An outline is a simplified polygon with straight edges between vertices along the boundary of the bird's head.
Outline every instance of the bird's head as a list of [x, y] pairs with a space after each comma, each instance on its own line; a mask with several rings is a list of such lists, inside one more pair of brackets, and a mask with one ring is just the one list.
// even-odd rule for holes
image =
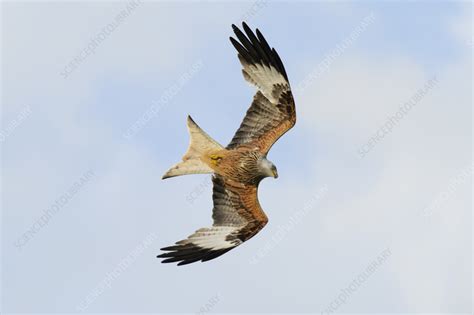
[[269, 177], [278, 178], [278, 172], [276, 166], [270, 161], [264, 157], [259, 160], [259, 167], [261, 174], [265, 177]]

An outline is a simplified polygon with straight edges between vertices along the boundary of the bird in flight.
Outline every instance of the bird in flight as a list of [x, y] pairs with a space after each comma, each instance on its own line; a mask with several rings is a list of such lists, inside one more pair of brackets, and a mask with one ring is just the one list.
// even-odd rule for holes
[[278, 178], [277, 167], [267, 159], [267, 154], [274, 143], [285, 133], [295, 125], [296, 119], [295, 105], [287, 75], [282, 62], [275, 49], [271, 48], [259, 30], [254, 33], [244, 21], [242, 25], [245, 34], [236, 26], [232, 25], [237, 40], [230, 36], [230, 40], [238, 53], [238, 57], [242, 65], [244, 79], [256, 87], [257, 91], [242, 123], [229, 144], [225, 148], [210, 137], [188, 115], [187, 124], [190, 135], [190, 144], [181, 162], [176, 164], [166, 172], [162, 179], [189, 174], [213, 174], [213, 226], [200, 229], [186, 239], [179, 241], [174, 245], [160, 249], [166, 252], [156, 257], [164, 258], [163, 263], [176, 263], [183, 265], [200, 261], [208, 261], [224, 254], [256, 235], [267, 224], [268, 219], [259, 203], [257, 194], [259, 182], [266, 177]]

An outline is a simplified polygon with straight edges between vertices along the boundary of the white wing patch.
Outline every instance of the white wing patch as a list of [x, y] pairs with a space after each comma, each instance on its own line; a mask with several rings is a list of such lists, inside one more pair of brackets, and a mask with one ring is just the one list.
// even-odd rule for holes
[[231, 242], [226, 239], [229, 235], [241, 229], [243, 227], [220, 226], [216, 226], [211, 228], [201, 228], [191, 235], [187, 239], [177, 243], [178, 244], [183, 245], [191, 243], [198, 246], [202, 248], [216, 250], [229, 248], [237, 246], [243, 243], [239, 240], [235, 239]]
[[241, 62], [244, 68], [243, 71], [244, 78], [249, 82], [254, 85], [261, 91], [264, 96], [274, 104], [275, 104], [279, 101], [271, 94], [275, 84], [281, 84], [288, 85], [287, 81], [280, 72], [279, 72], [272, 66], [268, 66], [260, 64], [255, 65], [246, 63], [242, 58]]

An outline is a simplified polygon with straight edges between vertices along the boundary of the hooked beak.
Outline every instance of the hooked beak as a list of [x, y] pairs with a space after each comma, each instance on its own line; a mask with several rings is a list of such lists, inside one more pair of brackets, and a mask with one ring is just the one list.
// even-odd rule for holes
[[273, 176], [275, 179], [278, 178], [278, 173], [276, 169], [272, 171], [273, 175]]

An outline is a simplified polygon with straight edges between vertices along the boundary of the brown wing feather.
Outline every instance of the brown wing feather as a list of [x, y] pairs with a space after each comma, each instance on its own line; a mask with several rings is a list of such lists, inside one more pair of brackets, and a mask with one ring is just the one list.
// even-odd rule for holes
[[172, 246], [161, 249], [167, 252], [158, 256], [160, 258], [166, 258], [161, 262], [166, 263], [177, 262], [179, 266], [199, 261], [207, 261], [218, 257], [243, 243], [259, 232], [266, 224], [268, 220], [258, 201], [257, 192], [257, 187], [246, 185], [228, 180], [218, 174], [213, 177], [213, 199], [214, 203], [213, 214], [213, 226], [209, 228], [203, 228], [197, 231], [186, 239], [178, 242]]
[[[266, 224], [269, 220], [260, 205], [258, 199], [258, 187], [255, 185], [248, 185], [228, 179], [218, 175], [213, 178], [214, 186], [215, 187], [225, 190], [227, 196], [229, 196], [229, 201], [227, 204], [232, 206], [235, 210], [247, 223], [255, 221]], [[215, 209], [216, 211], [220, 211], [220, 209]]]
[[279, 56], [275, 49], [270, 48], [262, 34], [257, 29], [257, 36], [255, 36], [248, 26], [243, 22], [243, 27], [246, 35], [233, 25], [234, 31], [239, 41], [231, 38], [231, 42], [237, 50], [239, 59], [243, 67], [243, 75], [246, 80], [256, 86], [258, 90], [251, 105], [246, 114], [242, 123], [226, 149], [233, 149], [243, 144], [254, 144], [260, 148], [261, 152], [266, 153], [281, 136], [294, 126], [296, 118], [295, 104], [286, 72]]

